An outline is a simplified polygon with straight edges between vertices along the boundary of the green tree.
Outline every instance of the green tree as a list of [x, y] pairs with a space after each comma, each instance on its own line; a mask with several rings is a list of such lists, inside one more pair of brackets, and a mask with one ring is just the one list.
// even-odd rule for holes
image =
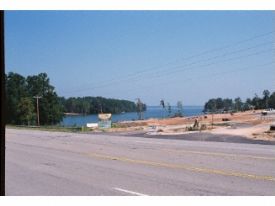
[[54, 86], [50, 85], [50, 80], [46, 73], [42, 73], [37, 75], [29, 76], [26, 78], [18, 74], [11, 72], [5, 75], [7, 104], [8, 107], [7, 112], [7, 122], [11, 124], [28, 124], [32, 123], [31, 112], [36, 106], [36, 99], [32, 98], [35, 96], [40, 96], [39, 103], [40, 124], [42, 125], [57, 124], [62, 120], [64, 112], [72, 112], [86, 114], [105, 112], [116, 113], [137, 111], [137, 109], [143, 113], [146, 109], [146, 104], [143, 103], [138, 106], [133, 102], [127, 100], [109, 99], [101, 97], [72, 97], [67, 99], [63, 97], [59, 97], [55, 91]]
[[232, 99], [223, 99], [219, 98], [215, 99], [210, 99], [205, 103], [203, 112], [211, 112], [216, 109], [214, 108], [220, 109], [218, 110], [223, 109], [224, 111], [228, 111], [234, 109], [237, 111], [244, 111], [252, 109], [262, 109], [270, 107], [275, 108], [275, 96], [274, 91], [270, 96], [270, 92], [268, 90], [264, 90], [263, 93], [263, 98], [260, 98], [256, 93], [255, 95], [252, 99], [248, 98], [243, 103], [240, 97], [235, 98], [233, 103]]
[[59, 123], [62, 120], [63, 116], [64, 109], [60, 101], [59, 100], [58, 96], [54, 90], [54, 86], [50, 85], [50, 80], [47, 75], [46, 73], [39, 73], [41, 74], [30, 76], [28, 76], [26, 80], [27, 82], [27, 88], [29, 93], [32, 97], [37, 95], [43, 97], [39, 100], [39, 104], [40, 124], [43, 125], [47, 125]]
[[221, 110], [225, 109], [224, 108], [224, 103], [222, 98], [219, 98], [215, 99], [215, 101], [216, 109]]
[[31, 96], [37, 96], [35, 95], [41, 96], [45, 96], [46, 94], [54, 92], [54, 88], [51, 84], [50, 86], [50, 80], [47, 75], [46, 73], [39, 73], [41, 74], [30, 76], [28, 76], [26, 80], [27, 82], [27, 87], [29, 92]]
[[165, 113], [166, 107], [165, 103], [163, 99], [160, 100], [160, 105], [163, 109], [162, 116], [164, 119], [164, 115]]
[[32, 99], [28, 97], [25, 97], [21, 98], [17, 105], [16, 112], [17, 110], [17, 118], [18, 118], [20, 123], [22, 124], [29, 125], [34, 123], [35, 121], [35, 114], [34, 112], [35, 108], [33, 104]]
[[168, 101], [167, 106], [168, 115], [170, 118], [172, 111], [172, 109], [170, 103]]
[[264, 90], [263, 93], [263, 102], [266, 109], [269, 108], [269, 102], [270, 92], [268, 90]]
[[136, 105], [138, 117], [139, 120], [143, 119], [143, 113], [144, 109], [143, 111], [144, 106], [143, 102], [139, 99], [141, 98], [137, 98], [137, 101]]
[[223, 100], [223, 107], [224, 111], [228, 111], [232, 110], [234, 106], [233, 107], [233, 103], [232, 99], [227, 98]]
[[40, 107], [40, 123], [46, 125], [53, 125], [58, 123], [63, 119], [64, 113], [64, 109], [58, 98], [57, 94], [55, 92], [51, 91], [52, 92], [45, 93], [40, 100], [39, 109]]
[[19, 103], [21, 98], [29, 96], [27, 91], [27, 87], [26, 80], [22, 75], [16, 73], [10, 72], [6, 77], [6, 93], [7, 113], [7, 123], [14, 124], [21, 124], [19, 117], [18, 119], [18, 114], [17, 107]]
[[210, 99], [210, 101], [209, 99], [207, 103], [206, 101], [204, 108], [204, 112], [209, 112], [213, 113], [216, 112], [217, 109], [216, 104], [216, 99]]
[[183, 105], [182, 101], [178, 101], [177, 104], [177, 112], [176, 116], [182, 117], [183, 115]]
[[243, 104], [241, 99], [242, 98], [238, 97], [234, 99], [235, 109], [237, 111], [243, 110], [242, 109]]
[[254, 106], [252, 104], [252, 100], [249, 98], [247, 98], [243, 105], [243, 110], [246, 110], [244, 111], [249, 110], [250, 110], [254, 108]]
[[254, 97], [252, 100], [252, 104], [255, 108], [256, 109], [261, 109], [261, 97], [260, 99], [256, 93]]
[[270, 107], [275, 109], [275, 92], [274, 92], [270, 95], [269, 100], [269, 105]]
[[[136, 104], [133, 102], [126, 100], [111, 99], [100, 97], [80, 97], [76, 98], [74, 97], [70, 97], [70, 98], [63, 100], [62, 100], [65, 112], [74, 113], [89, 114], [102, 113], [100, 112], [107, 113], [114, 113], [129, 112], [133, 112], [137, 111]], [[142, 108], [142, 112], [146, 110], [146, 106], [147, 105], [143, 104]]]

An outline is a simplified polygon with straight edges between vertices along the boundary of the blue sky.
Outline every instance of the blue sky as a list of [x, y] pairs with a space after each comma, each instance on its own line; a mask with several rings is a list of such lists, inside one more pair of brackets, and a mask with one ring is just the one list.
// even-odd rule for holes
[[130, 100], [134, 101], [138, 97], [149, 105], [159, 105], [160, 98], [173, 105], [179, 100], [183, 101], [184, 105], [203, 105], [209, 98], [220, 97], [234, 98], [239, 96], [243, 99], [253, 97], [255, 93], [261, 94], [264, 89], [275, 90], [274, 60], [275, 14], [270, 11], [6, 11], [5, 21], [6, 61], [6, 72], [17, 72], [25, 76], [45, 72], [49, 75], [51, 82], [55, 87], [58, 95], [67, 97], [72, 96], [100, 96]]

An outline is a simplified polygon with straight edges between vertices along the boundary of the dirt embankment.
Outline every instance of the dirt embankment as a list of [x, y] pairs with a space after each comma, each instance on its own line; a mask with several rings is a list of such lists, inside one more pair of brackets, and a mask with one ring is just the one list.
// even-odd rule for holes
[[[213, 134], [220, 134], [236, 136], [242, 136], [246, 138], [258, 140], [268, 140], [275, 141], [275, 133], [269, 131], [270, 125], [275, 119], [275, 115], [262, 116], [261, 113], [262, 110], [252, 111], [240, 112], [232, 114], [211, 114], [198, 116], [188, 117], [183, 117], [160, 119], [151, 119], [139, 121], [131, 121], [116, 123], [114, 128], [110, 129], [111, 132], [125, 132], [134, 131], [138, 130], [143, 131], [149, 134], [158, 135], [179, 135], [188, 133], [193, 132], [205, 132]], [[197, 126], [193, 131], [195, 121], [197, 121]]]

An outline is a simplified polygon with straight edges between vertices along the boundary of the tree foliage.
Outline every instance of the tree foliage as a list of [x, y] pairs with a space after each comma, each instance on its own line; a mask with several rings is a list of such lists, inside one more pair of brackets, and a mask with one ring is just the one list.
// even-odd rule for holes
[[170, 117], [172, 113], [172, 108], [169, 102], [167, 102], [167, 108], [168, 116]]
[[29, 76], [26, 78], [21, 75], [16, 73], [10, 72], [6, 77], [6, 88], [7, 110], [7, 123], [12, 124], [35, 124], [36, 118], [36, 99], [32, 98], [37, 95], [42, 97], [39, 101], [40, 123], [42, 125], [46, 125], [59, 123], [63, 117], [63, 108], [59, 101], [58, 97], [52, 85], [50, 85], [50, 81], [46, 73], [42, 73], [37, 75]]
[[265, 109], [271, 107], [271, 108], [275, 108], [275, 93], [274, 91], [271, 95], [268, 90], [264, 90], [261, 98], [256, 93], [253, 98], [247, 98], [245, 102], [242, 101], [240, 97], [238, 97], [233, 100], [228, 98], [224, 99], [221, 98], [211, 99], [206, 102], [204, 106], [204, 112], [231, 111], [244, 111], [252, 109]]
[[140, 98], [138, 98], [136, 104], [136, 110], [138, 115], [138, 119], [141, 120], [145, 117], [143, 117], [143, 112], [146, 111], [146, 104], [143, 103]]
[[[79, 113], [85, 115], [89, 114], [106, 113], [112, 113], [117, 114], [115, 113], [130, 112], [135, 112], [137, 109], [137, 105], [133, 102], [126, 100], [122, 100], [100, 97], [92, 97], [88, 96], [90, 97], [71, 97], [67, 99], [63, 97], [59, 98], [59, 101], [63, 104], [65, 113]], [[143, 110], [145, 109], [144, 107]]]
[[30, 125], [35, 123], [35, 108], [33, 104], [32, 99], [28, 97], [22, 97], [18, 103], [17, 106], [16, 110], [17, 112], [18, 120], [21, 124]]
[[[104, 112], [105, 113], [110, 113], [133, 112], [137, 111], [137, 105], [133, 102], [125, 100], [111, 99], [100, 97], [71, 97], [69, 98], [59, 97], [55, 91], [55, 87], [50, 84], [50, 80], [45, 72], [35, 75], [25, 77], [16, 73], [11, 72], [5, 75], [7, 107], [7, 123], [10, 124], [25, 125], [36, 124], [37, 115], [36, 110], [37, 103], [34, 96], [40, 96], [39, 103], [39, 117], [41, 125], [50, 125], [59, 123], [63, 119], [64, 113], [71, 113], [92, 114]], [[141, 111], [146, 111], [146, 105], [142, 103]]]
[[183, 115], [183, 105], [182, 101], [177, 101], [177, 114], [176, 112], [175, 116], [182, 117]]

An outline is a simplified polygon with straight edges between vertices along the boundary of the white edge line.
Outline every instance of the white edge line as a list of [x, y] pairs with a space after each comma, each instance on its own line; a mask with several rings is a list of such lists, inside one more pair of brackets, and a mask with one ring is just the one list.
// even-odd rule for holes
[[118, 191], [124, 192], [127, 193], [134, 195], [141, 196], [148, 196], [148, 195], [136, 192], [127, 190], [120, 188], [112, 188]]

